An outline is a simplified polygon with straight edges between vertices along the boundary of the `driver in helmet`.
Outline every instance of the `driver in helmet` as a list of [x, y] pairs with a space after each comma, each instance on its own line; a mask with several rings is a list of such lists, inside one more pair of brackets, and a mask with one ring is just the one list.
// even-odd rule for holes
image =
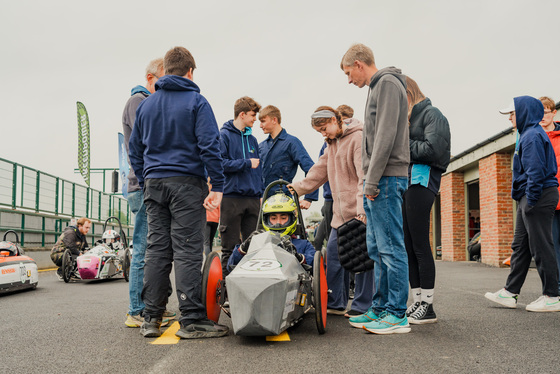
[[[283, 193], [277, 193], [266, 200], [263, 207], [263, 212], [262, 225], [265, 231], [269, 231], [280, 234], [284, 238], [288, 238], [298, 252], [294, 254], [302, 264], [306, 264], [312, 266], [315, 253], [315, 249], [308, 240], [300, 239], [294, 235], [297, 227], [297, 209], [293, 199]], [[254, 235], [264, 232], [263, 230], [257, 230], [241, 244], [236, 246], [233, 250], [232, 254], [228, 261], [228, 267], [231, 271], [239, 262], [246, 253], [250, 245], [251, 240]]]
[[122, 247], [120, 236], [117, 231], [113, 230], [107, 230], [103, 233], [102, 238], [102, 244], [103, 244], [108, 248], [114, 251], [118, 251], [123, 248]]

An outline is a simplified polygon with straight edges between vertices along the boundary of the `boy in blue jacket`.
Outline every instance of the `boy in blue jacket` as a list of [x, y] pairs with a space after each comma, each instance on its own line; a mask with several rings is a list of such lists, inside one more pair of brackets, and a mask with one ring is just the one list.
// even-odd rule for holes
[[558, 272], [551, 231], [554, 212], [559, 199], [557, 174], [557, 165], [554, 151], [548, 137], [540, 124], [544, 114], [543, 104], [537, 99], [527, 96], [514, 98], [514, 105], [499, 112], [509, 115], [514, 128], [517, 128], [520, 137], [514, 154], [513, 169], [512, 198], [518, 202], [516, 227], [512, 244], [511, 269], [504, 288], [494, 293], [485, 293], [486, 298], [509, 308], [516, 308], [518, 296], [525, 279], [533, 256], [541, 279], [543, 296], [526, 306], [526, 310], [536, 312], [553, 312], [560, 311], [560, 305], [558, 285]]
[[241, 243], [240, 236], [244, 242], [256, 228], [260, 209], [260, 198], [263, 192], [262, 169], [260, 164], [258, 142], [252, 134], [252, 128], [261, 107], [256, 101], [249, 97], [242, 97], [235, 102], [234, 109], [234, 119], [225, 123], [220, 131], [220, 144], [225, 180], [223, 198], [221, 204], [221, 211], [219, 231], [221, 235], [222, 249], [221, 262], [224, 276], [228, 274], [227, 267], [228, 260], [234, 247]]
[[[279, 109], [271, 104], [262, 109], [259, 115], [260, 126], [266, 136], [268, 133], [268, 138], [259, 144], [259, 151], [262, 158], [263, 176], [264, 187], [277, 180], [282, 179], [291, 183], [298, 169], [298, 165], [306, 174], [310, 170], [314, 163], [299, 139], [292, 135], [288, 134], [286, 130], [281, 126], [281, 114]], [[319, 189], [305, 196], [300, 202], [301, 209], [308, 209], [313, 201], [318, 201]], [[281, 187], [278, 187], [270, 192], [273, 192]]]

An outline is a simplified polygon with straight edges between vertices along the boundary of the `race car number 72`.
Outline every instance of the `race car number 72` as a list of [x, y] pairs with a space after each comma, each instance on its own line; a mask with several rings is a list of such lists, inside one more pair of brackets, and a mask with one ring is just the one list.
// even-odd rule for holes
[[272, 259], [250, 259], [241, 266], [242, 269], [250, 271], [268, 271], [276, 269], [281, 267], [283, 265], [279, 261]]

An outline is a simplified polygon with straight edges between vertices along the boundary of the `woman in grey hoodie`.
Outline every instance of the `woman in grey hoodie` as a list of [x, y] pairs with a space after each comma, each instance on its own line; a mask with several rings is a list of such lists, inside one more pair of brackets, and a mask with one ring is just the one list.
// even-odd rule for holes
[[[338, 256], [337, 239], [337, 230], [340, 225], [355, 217], [365, 223], [365, 213], [363, 205], [362, 135], [363, 124], [354, 118], [347, 126], [343, 123], [339, 111], [327, 106], [320, 106], [312, 116], [312, 127], [324, 136], [328, 145], [324, 153], [313, 167], [307, 173], [306, 178], [290, 185], [300, 196], [312, 192], [328, 181], [332, 190], [333, 204], [333, 216], [331, 224], [332, 229], [327, 245], [327, 280], [328, 288], [333, 291], [328, 296], [327, 308], [329, 313], [342, 315], [346, 313], [349, 297], [349, 274], [340, 264]], [[370, 307], [374, 289], [373, 271], [356, 274], [356, 284], [355, 297], [352, 303], [351, 310], [363, 314]]]

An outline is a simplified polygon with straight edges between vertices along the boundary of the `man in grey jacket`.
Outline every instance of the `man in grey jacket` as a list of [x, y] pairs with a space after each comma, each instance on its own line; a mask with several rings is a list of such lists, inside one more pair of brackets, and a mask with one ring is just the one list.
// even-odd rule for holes
[[[143, 319], [141, 314], [145, 306], [142, 300], [141, 294], [143, 287], [145, 256], [147, 233], [148, 233], [146, 208], [143, 202], [143, 192], [140, 186], [132, 168], [130, 168], [128, 176], [128, 195], [127, 199], [132, 212], [135, 216], [135, 220], [133, 236], [133, 255], [130, 268], [129, 289], [130, 304], [125, 325], [129, 327], [141, 327]], [[155, 83], [164, 75], [163, 62], [161, 57], [150, 62], [146, 69], [146, 87], [139, 85], [135, 87], [131, 90], [131, 95], [126, 104], [123, 113], [122, 121], [125, 147], [128, 155], [129, 149], [129, 141], [136, 117], [136, 111], [141, 102], [151, 94], [155, 92]], [[166, 310], [164, 317], [164, 324], [171, 318], [175, 317], [175, 313]]]
[[350, 324], [354, 327], [363, 328], [372, 333], [381, 334], [406, 333], [410, 331], [406, 315], [408, 292], [408, 262], [403, 233], [402, 208], [403, 195], [407, 188], [409, 157], [408, 109], [405, 77], [398, 68], [390, 67], [378, 70], [371, 49], [362, 44], [354, 44], [343, 57], [340, 66], [348, 78], [348, 82], [361, 88], [368, 85], [369, 89], [365, 113], [363, 133], [362, 158], [364, 177], [364, 204], [367, 220], [367, 240], [368, 254], [375, 262], [374, 272], [376, 288], [371, 307], [365, 314], [350, 318]]

